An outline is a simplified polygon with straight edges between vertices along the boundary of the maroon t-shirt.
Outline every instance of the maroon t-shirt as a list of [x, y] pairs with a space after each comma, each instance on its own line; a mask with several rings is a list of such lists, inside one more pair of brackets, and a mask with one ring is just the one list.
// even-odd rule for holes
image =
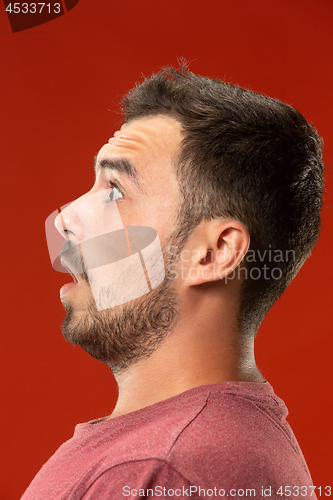
[[282, 499], [299, 498], [315, 500], [310, 474], [296, 439], [286, 419], [288, 411], [283, 401], [275, 395], [270, 383], [227, 382], [220, 384], [201, 386], [137, 411], [109, 420], [103, 419], [76, 426], [73, 438], [63, 444], [38, 473], [23, 496], [21, 500], [103, 500], [176, 498], [267, 498]]

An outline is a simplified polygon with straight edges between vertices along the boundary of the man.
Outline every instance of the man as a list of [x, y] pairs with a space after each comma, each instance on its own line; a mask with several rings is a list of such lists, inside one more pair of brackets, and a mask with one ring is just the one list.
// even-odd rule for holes
[[[281, 102], [223, 82], [195, 76], [182, 65], [179, 71], [168, 67], [131, 90], [123, 99], [125, 123], [101, 149], [95, 162], [96, 180], [92, 190], [62, 210], [55, 224], [66, 241], [60, 258], [76, 280], [61, 289], [61, 299], [67, 313], [63, 326], [64, 337], [111, 367], [119, 386], [119, 398], [112, 416], [77, 426], [73, 439], [63, 444], [38, 474], [22, 498], [26, 499], [101, 499], [177, 497], [192, 498], [255, 496], [261, 498], [316, 497], [310, 475], [297, 442], [286, 420], [287, 409], [257, 368], [254, 353], [254, 338], [264, 316], [292, 280], [312, 250], [319, 232], [323, 169], [320, 138], [298, 111]], [[162, 278], [159, 266], [161, 254], [164, 263]], [[146, 288], [140, 286], [143, 274]]]

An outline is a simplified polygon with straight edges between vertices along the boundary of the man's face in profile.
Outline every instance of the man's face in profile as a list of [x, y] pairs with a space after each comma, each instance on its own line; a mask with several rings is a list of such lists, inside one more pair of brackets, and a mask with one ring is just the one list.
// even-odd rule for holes
[[[156, 230], [166, 261], [166, 248], [175, 245], [175, 220], [180, 202], [180, 195], [174, 167], [182, 139], [180, 122], [170, 117], [160, 115], [136, 120], [124, 125], [101, 149], [96, 160], [96, 181], [91, 191], [63, 210], [56, 220], [56, 226], [65, 238], [71, 264], [75, 261], [76, 265], [68, 266], [78, 281], [62, 288], [61, 299], [67, 313], [63, 326], [63, 334], [71, 343], [80, 345], [92, 355], [109, 365], [115, 372], [127, 368], [130, 364], [151, 354], [174, 325], [177, 317], [178, 303], [175, 284], [170, 278], [169, 263], [165, 262], [165, 277], [161, 284], [144, 295], [137, 293], [132, 301], [119, 300], [117, 305], [107, 308], [101, 304], [106, 304], [113, 288], [117, 287], [118, 295], [128, 296], [128, 280], [121, 280], [121, 272], [118, 277], [105, 275], [102, 267], [91, 270], [86, 269], [79, 250], [89, 241], [99, 241], [90, 252], [90, 260], [103, 252], [102, 237], [105, 226], [124, 238], [123, 227], [144, 226]], [[120, 269], [121, 265], [116, 263], [115, 269]], [[139, 282], [135, 275], [132, 282]], [[114, 248], [120, 248], [119, 240]]]

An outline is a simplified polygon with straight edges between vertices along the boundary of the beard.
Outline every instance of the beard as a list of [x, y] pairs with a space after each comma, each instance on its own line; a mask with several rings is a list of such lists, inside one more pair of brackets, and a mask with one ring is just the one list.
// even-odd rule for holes
[[[89, 286], [87, 289], [90, 295], [87, 306], [83, 311], [76, 312], [70, 303], [64, 302], [64, 307], [67, 313], [62, 326], [63, 337], [73, 345], [79, 345], [90, 355], [108, 365], [115, 374], [127, 370], [131, 365], [149, 357], [174, 328], [179, 316], [179, 302], [173, 280], [174, 276], [172, 266], [176, 259], [167, 258], [167, 248], [177, 248], [177, 253], [172, 256], [177, 258], [181, 249], [176, 246], [177, 238], [171, 236], [168, 246], [162, 248], [165, 264], [165, 276], [163, 282], [147, 294], [130, 302], [104, 310], [98, 311]], [[83, 275], [84, 281], [89, 284], [87, 275]]]

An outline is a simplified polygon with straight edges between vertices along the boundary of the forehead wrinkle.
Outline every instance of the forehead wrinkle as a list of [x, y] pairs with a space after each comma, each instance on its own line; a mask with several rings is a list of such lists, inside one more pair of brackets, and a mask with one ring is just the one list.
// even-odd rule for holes
[[142, 133], [138, 131], [128, 131], [125, 133], [121, 133], [116, 135], [110, 139], [109, 143], [118, 148], [123, 148], [134, 151], [147, 150], [156, 147], [156, 139], [155, 141], [146, 133], [144, 129]]
[[180, 139], [182, 139], [183, 129], [181, 123], [173, 118], [161, 114], [157, 116], [144, 117], [124, 123], [120, 130], [116, 131], [108, 143], [120, 148], [127, 148], [134, 151], [147, 150], [151, 154], [155, 152], [154, 156], [164, 154], [168, 156], [173, 155], [174, 151], [172, 151], [176, 139], [175, 134], [175, 128], [180, 130]]
[[[162, 116], [158, 117], [141, 118], [124, 124], [104, 146], [95, 159], [95, 169], [97, 177], [99, 168], [98, 163], [104, 159], [116, 160], [124, 158], [130, 162], [133, 155], [133, 160], [139, 160], [138, 165], [141, 180], [141, 164], [143, 169], [148, 168], [148, 175], [143, 175], [143, 179], [142, 188], [137, 182], [137, 186], [142, 191], [146, 184], [157, 178], [159, 173], [161, 178], [164, 183], [168, 180], [165, 176], [164, 171], [165, 163], [170, 161], [177, 189], [179, 189], [177, 172], [177, 168], [183, 132], [181, 124], [175, 120]], [[161, 170], [161, 172], [156, 172], [157, 164]], [[155, 168], [153, 172], [151, 169], [155, 163]], [[178, 138], [178, 128], [180, 133]], [[128, 152], [129, 158], [126, 158]]]
[[[147, 117], [125, 123], [120, 130], [116, 131], [113, 138], [111, 139], [113, 144], [120, 147], [126, 147], [126, 142], [129, 148], [137, 149], [141, 147], [163, 151], [164, 149], [168, 148], [170, 138], [174, 141], [173, 131], [169, 124], [165, 128], [165, 121], [169, 122], [169, 118], [162, 115], [158, 118], [162, 119], [160, 124], [155, 117]], [[179, 123], [181, 130], [182, 131], [181, 123]], [[172, 122], [176, 121], [172, 117]], [[171, 132], [172, 137], [169, 137]]]

